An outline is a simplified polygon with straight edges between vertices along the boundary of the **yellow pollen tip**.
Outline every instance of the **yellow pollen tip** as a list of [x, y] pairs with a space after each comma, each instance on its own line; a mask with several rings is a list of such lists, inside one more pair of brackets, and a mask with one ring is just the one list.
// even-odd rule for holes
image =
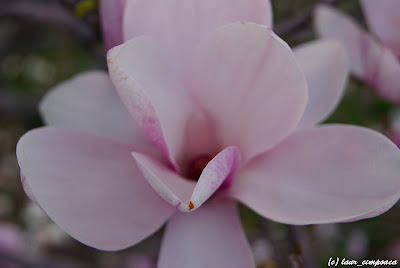
[[188, 206], [189, 210], [192, 210], [194, 208], [194, 204], [190, 201], [189, 205]]

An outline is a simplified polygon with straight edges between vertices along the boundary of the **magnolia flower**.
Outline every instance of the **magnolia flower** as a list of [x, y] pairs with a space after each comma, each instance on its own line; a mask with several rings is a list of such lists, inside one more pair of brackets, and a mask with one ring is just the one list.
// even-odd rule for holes
[[303, 45], [292, 52], [288, 45], [265, 26], [272, 18], [267, 0], [242, 0], [171, 0], [158, 2], [140, 1], [126, 1], [124, 40], [133, 39], [108, 51], [109, 76], [100, 71], [83, 74], [60, 85], [45, 96], [39, 108], [48, 126], [27, 132], [18, 143], [17, 154], [25, 191], [49, 216], [69, 234], [83, 243], [102, 250], [119, 250], [138, 243], [156, 231], [168, 220], [158, 263], [158, 267], [255, 267], [252, 254], [239, 220], [236, 201], [240, 201], [266, 218], [289, 224], [305, 224], [352, 221], [379, 215], [388, 209], [398, 200], [400, 193], [400, 153], [397, 147], [381, 134], [361, 127], [341, 125], [315, 126], [332, 112], [341, 96], [348, 72], [348, 63], [344, 50], [337, 42], [321, 41]]
[[399, 15], [400, 11], [400, 1], [396, 0], [360, 0], [369, 27], [374, 35], [368, 33], [361, 29], [359, 25], [352, 19], [344, 14], [328, 6], [322, 5], [317, 8], [315, 22], [316, 30], [321, 37], [326, 38], [340, 40], [345, 47], [350, 58], [351, 66], [351, 70], [354, 76], [368, 83], [371, 87], [375, 89], [379, 95], [388, 100], [400, 104], [400, 19]]

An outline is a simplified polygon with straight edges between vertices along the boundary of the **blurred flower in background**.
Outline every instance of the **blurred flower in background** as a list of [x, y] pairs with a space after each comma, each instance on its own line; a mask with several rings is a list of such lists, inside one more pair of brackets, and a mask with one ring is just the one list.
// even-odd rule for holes
[[15, 256], [26, 254], [27, 247], [25, 242], [25, 238], [22, 231], [16, 226], [9, 223], [0, 223], [0, 252], [8, 254], [10, 256], [10, 260], [7, 260], [5, 256], [0, 253], [0, 267], [17, 267], [12, 264], [12, 257], [17, 257]]
[[322, 38], [335, 39], [340, 40], [346, 48], [351, 61], [351, 66], [353, 74], [358, 78], [363, 80], [376, 90], [378, 94], [386, 99], [400, 105], [400, 19], [399, 15], [400, 11], [400, 1], [394, 0], [360, 0], [369, 29], [374, 33], [370, 34], [361, 29], [363, 28], [349, 16], [331, 7], [322, 5], [317, 8], [315, 22], [316, 29], [318, 33]]

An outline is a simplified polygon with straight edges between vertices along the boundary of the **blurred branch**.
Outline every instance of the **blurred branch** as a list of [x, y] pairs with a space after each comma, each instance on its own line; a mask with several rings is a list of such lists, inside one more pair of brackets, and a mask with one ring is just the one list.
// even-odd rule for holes
[[271, 240], [272, 242], [272, 248], [273, 254], [276, 258], [277, 259], [282, 259], [282, 253], [281, 253], [279, 248], [275, 242], [274, 239], [274, 235], [272, 230], [272, 225], [270, 220], [265, 219], [264, 218], [262, 227], [266, 238]]
[[0, 88], [0, 113], [1, 117], [8, 118], [17, 119], [22, 121], [26, 120], [28, 114], [30, 116], [37, 114], [37, 109], [36, 111], [37, 104], [40, 100], [39, 96], [33, 97], [35, 96], [28, 97], [24, 96], [20, 96], [12, 92], [5, 91]]
[[297, 226], [282, 224], [280, 225], [286, 229], [286, 239], [280, 238], [274, 233], [272, 222], [268, 220], [263, 220], [263, 229], [266, 237], [271, 240], [273, 248], [273, 254], [278, 262], [280, 267], [303, 268], [315, 268], [315, 266], [311, 258], [310, 246], [306, 244], [310, 242], [303, 232], [305, 230], [299, 228], [304, 228], [304, 226]]
[[34, 260], [23, 258], [19, 255], [19, 256], [7, 253], [0, 250], [0, 262], [7, 262], [11, 264], [11, 266], [5, 266], [8, 267], [14, 267], [13, 265], [15, 264], [15, 267], [27, 268], [50, 268], [54, 267], [63, 268], [68, 268], [72, 267], [77, 268], [87, 268], [88, 266], [77, 263], [73, 261], [61, 259], [50, 259], [42, 257], [40, 260]]
[[289, 231], [289, 242], [292, 247], [292, 254], [290, 254], [289, 258], [291, 262], [293, 268], [302, 268], [306, 267], [308, 268], [312, 268], [316, 267], [313, 261], [314, 259], [310, 248], [311, 242], [307, 233], [306, 226], [300, 226], [288, 225]]
[[14, 46], [16, 41], [18, 40], [20, 33], [16, 27], [8, 26], [10, 27], [5, 27], [3, 28], [1, 33], [0, 34], [0, 61], [9, 53], [10, 49]]
[[309, 20], [313, 14], [314, 10], [316, 6], [322, 3], [333, 5], [337, 4], [340, 0], [323, 0], [298, 12], [298, 13], [299, 14], [292, 18], [282, 22], [274, 26], [274, 31], [277, 35], [281, 36], [288, 33], [298, 29], [299, 28], [309, 21]]
[[27, 260], [22, 259], [16, 256], [0, 251], [0, 260], [3, 262], [9, 262], [10, 264], [14, 264], [18, 265], [15, 267], [32, 268], [44, 268], [48, 267], [50, 268], [50, 266], [46, 265], [32, 262]]
[[80, 39], [89, 40], [94, 38], [94, 32], [92, 28], [69, 12], [69, 11], [56, 2], [48, 2], [28, 0], [22, 0], [18, 1], [14, 1], [10, 3], [10, 1], [0, 1], [0, 17], [6, 17], [8, 16], [31, 20], [40, 23], [55, 25], [58, 27], [63, 28], [73, 33]]

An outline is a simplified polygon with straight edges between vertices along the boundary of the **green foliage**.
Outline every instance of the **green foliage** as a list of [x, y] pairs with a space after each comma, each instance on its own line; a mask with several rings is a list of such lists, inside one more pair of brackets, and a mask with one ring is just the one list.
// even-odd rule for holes
[[75, 14], [79, 17], [84, 17], [88, 14], [94, 11], [97, 7], [97, 1], [95, 0], [81, 0], [76, 6], [75, 10]]

